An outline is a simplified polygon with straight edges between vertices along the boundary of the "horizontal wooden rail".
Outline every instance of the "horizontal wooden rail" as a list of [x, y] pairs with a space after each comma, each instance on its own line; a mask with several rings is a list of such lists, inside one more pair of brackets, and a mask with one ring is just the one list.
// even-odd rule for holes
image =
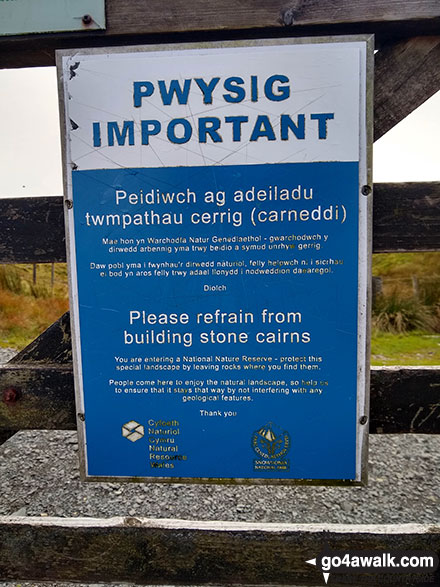
[[35, 366], [28, 364], [18, 365], [0, 366], [0, 428], [16, 430], [25, 429], [75, 429], [76, 425], [72, 367], [53, 364], [52, 366]]
[[419, 251], [440, 250], [440, 182], [411, 182], [407, 183], [379, 183], [374, 185], [373, 210], [373, 251], [377, 253], [390, 252]]
[[[440, 526], [415, 524], [387, 525], [286, 524], [207, 521], [191, 521], [164, 519], [115, 518], [107, 519], [20, 518], [0, 517], [0, 580], [12, 580], [101, 582], [128, 582], [136, 584], [188, 584], [267, 585], [315, 585], [324, 584], [322, 572], [306, 561], [320, 556], [326, 548], [332, 551], [374, 550], [387, 551], [420, 551], [435, 553], [440, 551]], [[440, 574], [438, 570], [430, 575], [412, 575], [413, 582], [402, 574], [388, 573], [386, 585], [393, 586], [426, 584], [421, 579], [438, 584]], [[375, 584], [373, 575], [352, 575], [331, 573], [330, 585], [365, 584]]]
[[66, 258], [63, 201], [63, 197], [24, 197], [0, 199], [0, 263], [28, 263], [65, 262]]
[[54, 53], [56, 49], [67, 48], [119, 45], [152, 42], [169, 42], [186, 39], [203, 40], [220, 36], [224, 37], [261, 35], [266, 36], [280, 35], [303, 36], [317, 34], [324, 35], [366, 33], [375, 33], [380, 40], [404, 36], [434, 34], [438, 33], [440, 20], [440, 7], [437, 0], [419, 0], [415, 2], [407, 2], [400, 0], [372, 0], [368, 1], [336, 0], [327, 3], [320, 0], [240, 0], [191, 0], [191, 5], [185, 0], [169, 0], [165, 3], [161, 0], [106, 0], [106, 30], [87, 30], [87, 24], [81, 32], [0, 37], [0, 67], [26, 67], [51, 65], [55, 64]]
[[[72, 367], [68, 365], [47, 364], [39, 365], [12, 363], [0, 367], [0, 430], [43, 429], [76, 429], [76, 424]], [[387, 367], [371, 369], [371, 392], [370, 433], [440, 433], [440, 367]]]
[[[440, 203], [440, 182], [413, 183], [378, 183], [374, 187], [373, 238], [373, 248], [375, 252], [440, 250], [440, 216], [438, 212]], [[0, 244], [0, 263], [33, 263], [64, 262], [66, 258], [65, 247], [63, 204], [62, 197], [0, 198], [0, 233], [2, 237]]]

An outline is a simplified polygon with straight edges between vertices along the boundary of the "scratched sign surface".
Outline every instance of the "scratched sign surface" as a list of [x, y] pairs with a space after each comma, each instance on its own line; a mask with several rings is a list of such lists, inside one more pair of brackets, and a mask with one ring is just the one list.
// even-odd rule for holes
[[368, 46], [363, 38], [343, 42], [260, 42], [101, 50], [59, 55], [59, 66], [64, 85], [64, 123], [66, 158], [67, 216], [78, 414], [83, 450], [83, 474], [86, 479], [138, 478], [147, 480], [263, 482], [361, 482], [366, 427], [358, 423], [366, 411], [366, 364], [369, 198], [360, 192], [367, 181], [366, 69]]
[[0, 35], [17, 35], [21, 34], [88, 30], [105, 28], [105, 0], [0, 0]]

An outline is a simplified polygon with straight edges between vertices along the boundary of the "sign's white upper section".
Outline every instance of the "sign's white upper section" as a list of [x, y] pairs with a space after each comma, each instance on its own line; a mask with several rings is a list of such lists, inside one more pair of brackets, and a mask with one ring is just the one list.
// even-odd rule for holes
[[135, 167], [191, 166], [359, 160], [360, 135], [364, 132], [360, 121], [365, 119], [365, 42], [345, 42], [339, 43], [283, 44], [256, 46], [238, 46], [169, 50], [133, 50], [63, 56], [63, 75], [65, 87], [65, 110], [70, 144], [67, 155], [68, 161], [75, 169], [101, 169]]

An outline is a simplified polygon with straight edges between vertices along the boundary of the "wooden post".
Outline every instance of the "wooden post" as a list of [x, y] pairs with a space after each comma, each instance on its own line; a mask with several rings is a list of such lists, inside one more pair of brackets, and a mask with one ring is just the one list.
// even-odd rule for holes
[[382, 278], [377, 276], [373, 276], [372, 279], [372, 299], [373, 307], [376, 302], [378, 297], [380, 297], [383, 293], [383, 285]]
[[416, 300], [420, 299], [419, 279], [418, 278], [416, 275], [412, 275], [412, 281], [413, 295]]

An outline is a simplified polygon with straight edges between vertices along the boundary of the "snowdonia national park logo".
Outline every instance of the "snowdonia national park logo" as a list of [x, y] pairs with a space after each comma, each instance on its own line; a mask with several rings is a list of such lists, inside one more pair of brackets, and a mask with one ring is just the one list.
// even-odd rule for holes
[[286, 456], [290, 450], [291, 444], [290, 436], [288, 432], [280, 428], [271, 422], [269, 422], [254, 432], [252, 436], [252, 447], [258, 458], [254, 460], [254, 470], [266, 471], [274, 470], [281, 471], [283, 470], [288, 471], [290, 467], [290, 463]]

